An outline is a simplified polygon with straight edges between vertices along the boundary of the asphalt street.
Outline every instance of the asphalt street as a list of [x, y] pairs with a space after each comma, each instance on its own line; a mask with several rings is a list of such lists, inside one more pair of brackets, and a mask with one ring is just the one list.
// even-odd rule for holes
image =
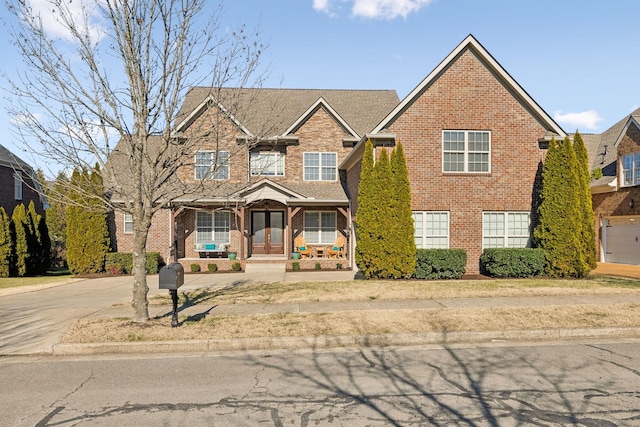
[[5, 426], [112, 426], [116, 425], [157, 426], [399, 426], [422, 425], [509, 426], [524, 425], [547, 426], [634, 426], [640, 424], [640, 339], [621, 342], [590, 341], [570, 344], [559, 343], [511, 345], [501, 344], [317, 350], [291, 351], [265, 351], [148, 356], [38, 357], [0, 357], [0, 411]]

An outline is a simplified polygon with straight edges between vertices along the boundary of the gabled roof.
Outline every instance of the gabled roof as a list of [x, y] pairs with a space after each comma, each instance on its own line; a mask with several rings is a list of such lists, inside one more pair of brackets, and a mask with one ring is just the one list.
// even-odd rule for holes
[[27, 171], [31, 171], [32, 169], [28, 164], [13, 154], [12, 152], [2, 145], [0, 145], [0, 165], [15, 168], [22, 169]]
[[214, 89], [207, 87], [192, 87], [187, 94], [183, 105], [177, 117], [176, 124], [186, 126], [212, 106], [223, 107], [228, 115], [245, 133], [262, 138], [286, 135], [286, 131], [291, 131], [317, 107], [321, 106], [336, 118], [341, 125], [349, 132], [355, 132], [359, 137], [371, 130], [400, 101], [395, 90], [347, 90], [301, 89], [226, 88]]
[[303, 124], [321, 108], [322, 108], [348, 133], [353, 137], [358, 138], [359, 136], [343, 118], [321, 97], [317, 101], [294, 122], [289, 128], [284, 131], [283, 135], [287, 135], [294, 134], [299, 127]]
[[509, 90], [529, 111], [541, 124], [546, 130], [555, 133], [559, 138], [563, 138], [567, 135], [563, 130], [533, 99], [507, 72], [473, 36], [469, 35], [430, 73], [373, 129], [372, 133], [377, 133], [382, 131], [386, 128], [411, 105], [419, 98], [421, 94], [425, 91], [467, 50], [472, 50], [477, 56]]
[[591, 181], [590, 185], [593, 192], [603, 192], [616, 190], [617, 183], [616, 179], [617, 175], [617, 147], [624, 136], [627, 132], [630, 126], [637, 126], [640, 130], [640, 107], [629, 115], [623, 118], [601, 134], [589, 135], [582, 135], [589, 154], [590, 170], [598, 168], [602, 170], [602, 177]]

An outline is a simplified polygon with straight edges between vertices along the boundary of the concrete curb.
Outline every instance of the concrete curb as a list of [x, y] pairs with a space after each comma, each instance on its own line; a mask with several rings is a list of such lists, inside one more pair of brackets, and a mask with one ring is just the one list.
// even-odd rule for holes
[[342, 347], [375, 347], [435, 344], [445, 344], [532, 341], [547, 341], [577, 339], [640, 338], [640, 327], [636, 328], [562, 329], [520, 331], [454, 332], [413, 334], [353, 336], [284, 337], [266, 338], [253, 338], [144, 342], [75, 344], [61, 343], [53, 346], [52, 354], [57, 356], [111, 354], [172, 353], [202, 353], [224, 351], [323, 349]]

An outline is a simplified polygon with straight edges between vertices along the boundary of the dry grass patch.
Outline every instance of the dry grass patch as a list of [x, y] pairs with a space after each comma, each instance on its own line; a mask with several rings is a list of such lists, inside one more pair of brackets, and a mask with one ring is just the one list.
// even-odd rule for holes
[[[442, 281], [368, 281], [314, 282], [292, 283], [250, 283], [226, 287], [218, 290], [204, 289], [179, 293], [181, 297], [197, 303], [218, 304], [294, 303], [348, 301], [387, 300], [482, 297], [548, 296], [565, 295], [584, 295], [640, 292], [640, 280], [596, 276], [592, 278], [571, 280], [549, 279], [458, 280]], [[160, 296], [152, 299], [150, 303], [158, 305], [170, 304], [170, 296]]]
[[169, 318], [155, 319], [143, 325], [136, 324], [127, 319], [116, 319], [81, 321], [75, 324], [63, 338], [63, 342], [76, 343], [148, 341], [301, 336], [327, 336], [467, 331], [493, 331], [574, 328], [634, 327], [640, 325], [640, 306], [636, 304], [615, 304], [611, 305], [587, 305], [542, 307], [437, 309], [423, 310], [358, 311], [330, 313], [287, 313], [263, 315], [229, 316], [213, 316], [193, 323], [184, 318], [179, 319], [183, 324], [178, 328], [171, 328]]

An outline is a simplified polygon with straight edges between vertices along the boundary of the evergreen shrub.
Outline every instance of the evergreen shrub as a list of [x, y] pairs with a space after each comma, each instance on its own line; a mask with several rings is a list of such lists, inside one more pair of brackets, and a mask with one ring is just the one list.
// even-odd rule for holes
[[480, 258], [481, 268], [483, 273], [493, 277], [506, 278], [517, 278], [538, 276], [544, 274], [545, 260], [545, 253], [543, 249], [539, 248], [492, 248], [484, 250]]
[[[106, 260], [106, 269], [109, 273], [115, 267], [119, 268], [122, 273], [127, 274], [131, 274], [133, 267], [133, 257], [132, 253], [117, 252], [107, 253]], [[157, 274], [160, 267], [164, 265], [159, 252], [148, 252], [146, 255], [146, 270], [147, 274]]]
[[236, 262], [237, 263], [233, 263], [232, 266], [231, 265], [233, 271], [238, 272], [242, 270], [241, 264]]
[[467, 258], [466, 250], [460, 249], [417, 249], [416, 254], [416, 268], [413, 277], [420, 279], [459, 279], [464, 275]]
[[218, 268], [217, 264], [213, 263], [209, 263], [211, 264], [207, 264], [207, 267], [208, 271], [212, 273], [217, 271], [218, 269]]
[[201, 271], [201, 268], [199, 264], [194, 263], [190, 265], [190, 268], [191, 272], [196, 273]]
[[317, 262], [315, 264], [315, 270], [321, 270], [321, 263]]
[[292, 270], [295, 271], [300, 271], [300, 263], [298, 262], [293, 262], [292, 265]]

